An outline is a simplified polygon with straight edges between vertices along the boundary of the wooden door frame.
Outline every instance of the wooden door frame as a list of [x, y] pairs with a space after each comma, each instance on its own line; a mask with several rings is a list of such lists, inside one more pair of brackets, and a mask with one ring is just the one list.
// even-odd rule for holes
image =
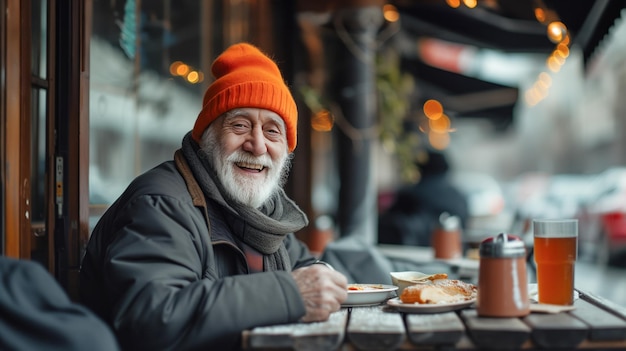
[[[4, 166], [6, 157], [6, 132], [7, 98], [6, 94], [7, 88], [6, 79], [7, 57], [4, 53], [8, 51], [6, 38], [7, 28], [6, 20], [8, 16], [2, 15], [0, 18], [0, 50], [3, 54], [0, 57], [0, 255], [5, 255], [6, 239], [6, 225], [5, 206], [6, 200], [5, 196], [6, 192], [6, 170]], [[4, 14], [9, 10], [5, 0], [0, 0], [0, 9], [2, 9]]]
[[89, 43], [91, 35], [91, 23], [92, 0], [58, 2], [57, 8], [57, 77], [65, 77], [56, 81], [55, 88], [60, 93], [55, 100], [56, 136], [55, 157], [62, 157], [64, 166], [63, 175], [63, 217], [58, 218], [54, 233], [55, 263], [56, 277], [66, 289], [72, 298], [78, 298], [78, 274], [83, 251], [89, 237], [89, 72]]
[[3, 211], [4, 255], [15, 258], [30, 257], [30, 247], [29, 243], [30, 223], [25, 217], [29, 210], [25, 189], [30, 186], [27, 179], [23, 177], [30, 169], [23, 169], [29, 166], [28, 162], [21, 162], [29, 152], [23, 148], [24, 120], [28, 118], [30, 89], [30, 66], [24, 68], [26, 64], [30, 65], [29, 47], [30, 41], [25, 42], [29, 32], [27, 26], [22, 17], [26, 2], [18, 0], [6, 0], [4, 6], [6, 23], [4, 23], [6, 30], [2, 45], [6, 49], [3, 67], [5, 73], [4, 84], [2, 91], [5, 104], [2, 117], [3, 157], [2, 171], [3, 191]]
[[[89, 186], [88, 182], [89, 154], [89, 46], [91, 31], [91, 18], [92, 0], [64, 1], [48, 0], [47, 39], [47, 99], [46, 190], [46, 226], [49, 254], [48, 269], [74, 297], [77, 291], [78, 271], [83, 248], [86, 244], [89, 234]], [[0, 43], [5, 54], [0, 60], [4, 74], [0, 82], [0, 100], [3, 106], [0, 112], [0, 174], [2, 181], [1, 202], [3, 243], [0, 254], [18, 259], [30, 259], [32, 232], [30, 217], [30, 184], [31, 172], [30, 159], [32, 78], [31, 73], [31, 0], [0, 0], [4, 13]], [[63, 180], [60, 185], [55, 182], [56, 156], [63, 157]], [[57, 191], [64, 197], [59, 217], [56, 200]]]

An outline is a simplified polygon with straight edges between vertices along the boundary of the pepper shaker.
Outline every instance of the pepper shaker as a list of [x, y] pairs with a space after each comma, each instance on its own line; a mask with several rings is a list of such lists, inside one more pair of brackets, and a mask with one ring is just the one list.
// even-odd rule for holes
[[523, 241], [517, 236], [501, 233], [494, 237], [488, 238], [482, 241], [479, 248], [480, 257], [478, 285], [477, 312], [479, 316], [496, 317], [517, 317], [524, 316], [530, 313], [530, 304], [528, 294], [528, 290], [526, 266], [526, 249]]
[[446, 212], [445, 212], [440, 215], [438, 225], [433, 232], [431, 240], [434, 251], [434, 257], [438, 259], [450, 259], [462, 257], [461, 229], [460, 226], [460, 218], [457, 216], [453, 216]]

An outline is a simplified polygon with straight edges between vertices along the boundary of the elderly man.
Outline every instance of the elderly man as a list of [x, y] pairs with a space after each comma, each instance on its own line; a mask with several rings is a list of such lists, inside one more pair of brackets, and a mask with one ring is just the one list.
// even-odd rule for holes
[[174, 158], [137, 177], [102, 217], [92, 233], [82, 264], [80, 288], [82, 301], [110, 323], [124, 349], [141, 350], [235, 349], [240, 347], [241, 331], [257, 326], [304, 321], [324, 321], [347, 299], [347, 279], [329, 266], [319, 263], [293, 234], [308, 224], [306, 216], [282, 189], [290, 164], [290, 158], [296, 146], [297, 108], [275, 62], [249, 43], [241, 43], [230, 47], [213, 62], [212, 71], [216, 79], [206, 91], [202, 107], [192, 131], [185, 136]]

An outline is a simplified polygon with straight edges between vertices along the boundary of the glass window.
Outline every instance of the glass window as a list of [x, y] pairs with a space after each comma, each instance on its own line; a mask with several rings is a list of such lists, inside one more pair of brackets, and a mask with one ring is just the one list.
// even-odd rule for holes
[[[192, 127], [200, 107], [204, 88], [201, 66], [204, 59], [203, 55], [211, 41], [201, 33], [201, 17], [208, 1], [172, 1], [164, 0], [147, 2], [95, 0], [91, 43], [90, 106], [90, 202], [95, 214], [115, 200], [134, 177], [163, 161], [172, 158], [175, 150], [179, 148], [183, 137]], [[175, 63], [180, 70], [169, 69]]]
[[46, 231], [46, 152], [47, 140], [46, 126], [48, 115], [48, 81], [47, 60], [48, 54], [47, 27], [48, 7], [47, 0], [33, 0], [31, 4], [31, 91], [30, 102], [31, 106], [30, 131], [31, 137], [30, 154], [30, 173], [30, 212], [28, 212], [33, 237], [30, 238], [30, 256], [32, 260], [39, 262], [48, 267], [49, 252], [48, 237]]
[[47, 39], [46, 35], [47, 25], [47, 0], [34, 0], [32, 3], [32, 10], [31, 14], [32, 18], [31, 61], [32, 76], [47, 80]]
[[46, 173], [46, 142], [47, 90], [39, 88], [33, 88], [31, 91], [31, 150], [31, 191], [30, 198], [31, 202], [29, 215], [31, 223], [31, 228], [34, 234], [31, 243], [31, 258], [47, 267], [48, 261], [48, 247], [45, 222], [46, 224]]
[[32, 182], [31, 195], [31, 222], [45, 222], [45, 173], [46, 151], [46, 116], [47, 110], [46, 106], [47, 90], [39, 88], [32, 88], [31, 105], [32, 116], [31, 123], [31, 150], [32, 154], [31, 175]]
[[161, 0], [147, 1], [125, 0], [93, 0], [93, 24], [90, 48], [90, 216], [92, 227], [104, 209], [120, 195], [134, 177], [166, 160], [172, 159], [185, 134], [191, 130], [202, 104], [202, 96], [210, 80], [210, 66], [214, 58], [228, 44], [240, 41], [259, 42], [261, 37], [272, 38], [271, 5], [284, 8], [283, 3], [234, 0], [212, 1], [184, 0]]

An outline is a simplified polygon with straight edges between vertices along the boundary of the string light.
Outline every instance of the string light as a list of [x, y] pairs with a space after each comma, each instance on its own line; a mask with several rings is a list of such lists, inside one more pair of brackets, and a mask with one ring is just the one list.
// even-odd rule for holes
[[[553, 11], [546, 8], [542, 1], [538, 1], [534, 12], [537, 20], [541, 23], [547, 23], [546, 32], [548, 38], [551, 42], [556, 44], [555, 48], [551, 53], [546, 60], [546, 66], [547, 70], [554, 73], [559, 72], [569, 56], [570, 35], [566, 25], [558, 19], [558, 15]], [[525, 101], [529, 106], [533, 106], [537, 104], [548, 96], [548, 91], [551, 85], [551, 78], [548, 72], [541, 72], [532, 87], [524, 93]]]
[[443, 106], [438, 100], [430, 99], [423, 104], [423, 111], [427, 121], [427, 123], [422, 124], [419, 128], [423, 133], [427, 134], [429, 144], [435, 149], [442, 150], [448, 147], [450, 142], [450, 132], [455, 131], [451, 127], [451, 120], [444, 112]]
[[446, 0], [446, 3], [452, 8], [456, 8], [460, 7], [461, 3], [461, 1], [459, 0]]
[[[546, 24], [546, 35], [551, 42], [556, 44], [555, 48], [548, 57], [546, 61], [546, 67], [549, 72], [559, 72], [569, 56], [569, 45], [571, 40], [567, 26], [559, 20], [558, 14], [554, 11], [546, 7], [542, 0], [536, 0], [536, 5], [534, 9], [534, 16], [539, 23]], [[542, 72], [533, 86], [525, 94], [526, 102], [530, 105], [535, 105], [547, 96], [550, 84], [545, 83], [545, 76], [549, 76], [547, 72]], [[446, 0], [446, 4], [452, 8], [458, 8], [463, 5], [469, 8], [474, 8], [478, 5], [478, 0]], [[429, 109], [433, 107], [424, 105], [424, 114], [431, 119], [438, 118], [438, 115], [432, 113]]]
[[463, 0], [463, 4], [467, 7], [471, 9], [475, 8], [477, 5], [477, 0]]
[[390, 4], [387, 4], [383, 6], [383, 15], [386, 21], [391, 22], [396, 22], [400, 19], [400, 15], [396, 7]]
[[567, 33], [567, 28], [562, 22], [558, 21], [555, 21], [550, 23], [547, 27], [547, 35], [550, 40], [554, 43], [558, 44], [562, 42], [562, 40], [566, 37]]
[[426, 117], [432, 120], [435, 120], [439, 118], [443, 115], [443, 107], [439, 101], [430, 99], [426, 101], [423, 106], [423, 110]]
[[200, 71], [195, 70], [190, 66], [181, 61], [176, 61], [169, 65], [169, 71], [172, 76], [179, 76], [183, 78], [187, 82], [192, 84], [196, 84], [201, 83], [204, 79], [204, 74]]

